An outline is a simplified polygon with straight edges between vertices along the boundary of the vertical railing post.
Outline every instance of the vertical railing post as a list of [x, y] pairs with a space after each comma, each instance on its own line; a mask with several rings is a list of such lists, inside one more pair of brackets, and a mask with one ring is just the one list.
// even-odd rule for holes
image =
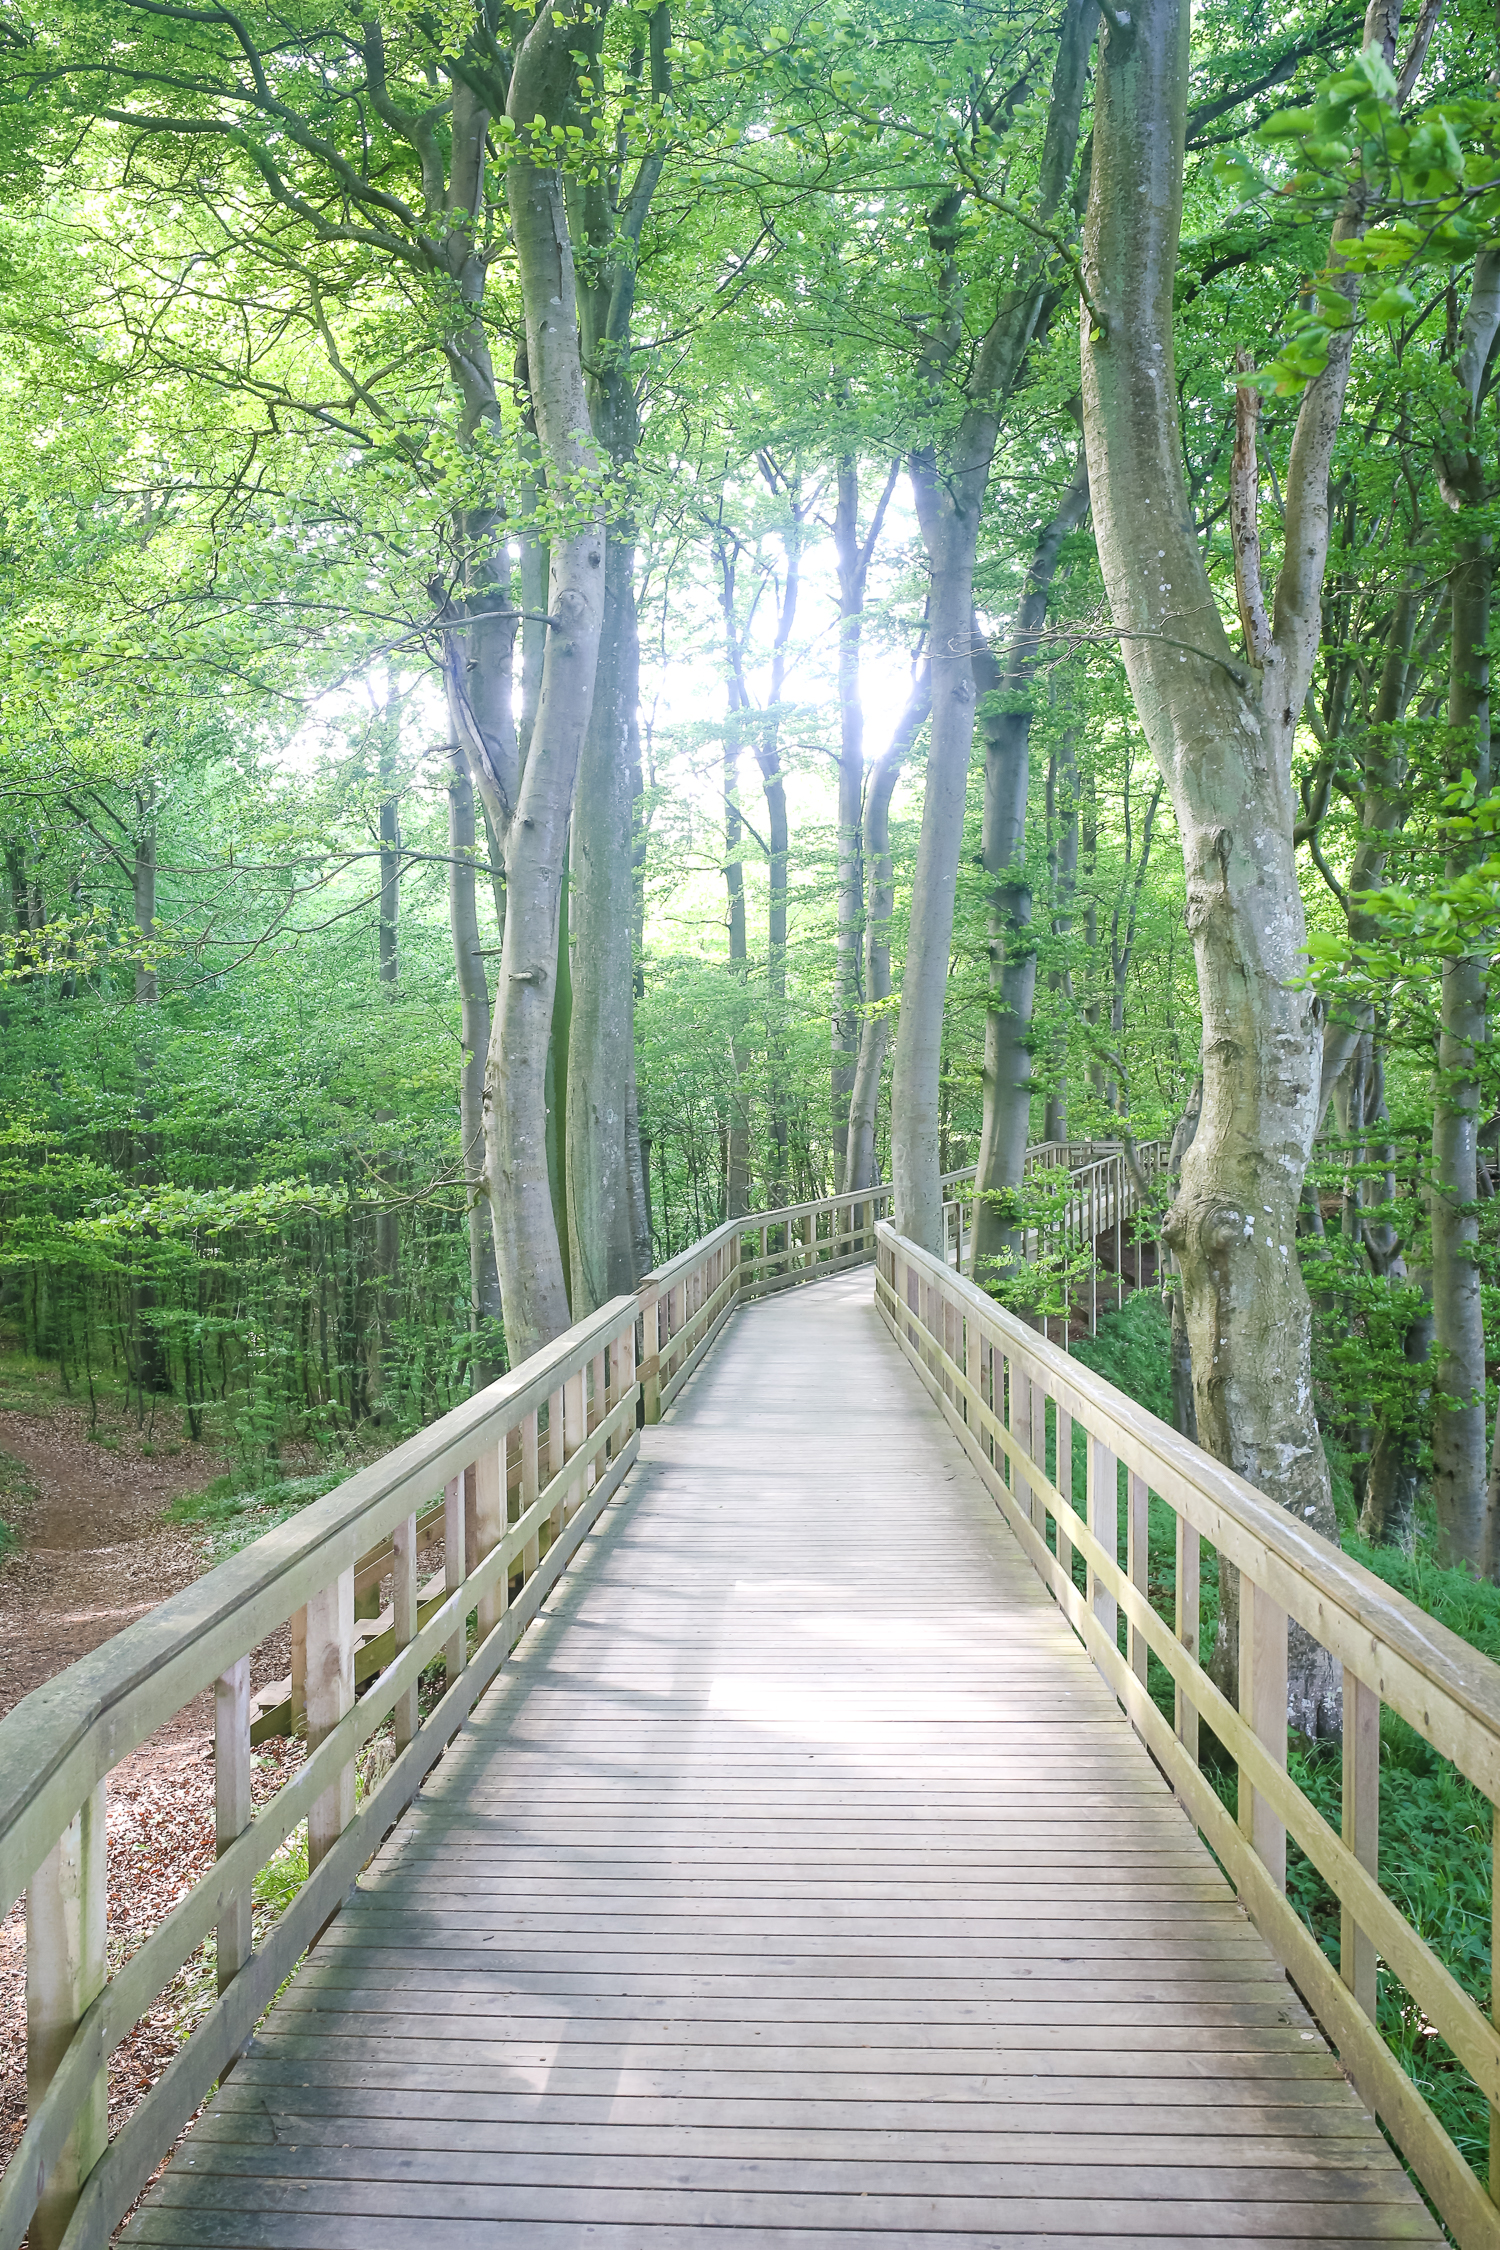
[[659, 1323], [659, 1300], [654, 1289], [642, 1300], [642, 1381], [645, 1423], [651, 1424], [659, 1423], [661, 1415], [659, 1358], [660, 1348]]
[[[105, 1785], [98, 1784], [31, 1879], [26, 1904], [27, 2075], [28, 2108], [34, 2114], [82, 2019], [105, 1983], [107, 1895]], [[107, 2068], [102, 2050], [64, 2149], [43, 2187], [28, 2230], [32, 2250], [57, 2250], [85, 2179], [107, 2146]]]
[[[523, 1517], [538, 1500], [540, 1488], [538, 1413], [535, 1409], [524, 1418], [521, 1427], [521, 1461], [520, 1512]], [[523, 1582], [534, 1574], [539, 1562], [539, 1531], [534, 1529], [522, 1549], [521, 1558]]]
[[[1073, 1494], [1072, 1457], [1072, 1419], [1059, 1400], [1054, 1401], [1055, 1484], [1060, 1495], [1071, 1506]], [[1060, 1516], [1057, 1521], [1057, 1559], [1064, 1576], [1071, 1582], [1074, 1547], [1064, 1528], [1065, 1518]]]
[[[445, 1485], [444, 1520], [445, 1550], [445, 1591], [451, 1595], [462, 1585], [465, 1573], [464, 1472], [460, 1472]], [[466, 1659], [466, 1621], [461, 1615], [444, 1646], [446, 1686], [451, 1687], [463, 1669]]]
[[[506, 1462], [508, 1433], [502, 1433], [497, 1441], [487, 1444], [474, 1465], [475, 1493], [474, 1516], [476, 1563], [492, 1553], [503, 1537], [506, 1529]], [[477, 1632], [481, 1642], [493, 1631], [508, 1605], [508, 1587], [505, 1575], [477, 1602]]]
[[[354, 1575], [352, 1565], [308, 1601], [307, 1610], [307, 1713], [309, 1750], [317, 1749], [352, 1708], [354, 1697], [353, 1663]], [[310, 1872], [325, 1858], [354, 1814], [355, 1770], [352, 1758], [313, 1804], [308, 1819], [308, 1863]], [[460, 1564], [462, 1524], [458, 1523]]]
[[[1379, 1846], [1379, 1742], [1380, 1696], [1345, 1665], [1343, 1672], [1343, 1744], [1342, 1841], [1372, 1877], [1378, 1876]], [[1341, 1903], [1340, 1964], [1342, 1979], [1372, 2023], [1376, 2016], [1376, 1955], [1373, 1941], [1358, 1925], [1351, 1907]]]
[[[400, 1652], [414, 1640], [418, 1627], [417, 1515], [413, 1511], [393, 1528], [393, 1625], [395, 1650]], [[397, 1698], [393, 1709], [395, 1746], [398, 1755], [415, 1737], [418, 1725], [418, 1687], [415, 1679]]]
[[565, 1382], [563, 1393], [563, 1438], [565, 1463], [578, 1462], [578, 1473], [565, 1488], [563, 1498], [554, 1518], [554, 1537], [560, 1536], [571, 1516], [576, 1513], [584, 1498], [587, 1461], [584, 1452], [586, 1442], [585, 1373], [581, 1368]]
[[[1132, 1471], [1128, 1471], [1127, 1520], [1127, 1576], [1143, 1601], [1148, 1600], [1149, 1493], [1146, 1480]], [[1148, 1641], [1139, 1629], [1132, 1623], [1129, 1628], [1129, 1660], [1132, 1671], [1144, 1687], [1148, 1681]]]
[[290, 1722], [292, 1734], [306, 1734], [306, 1689], [307, 1613], [304, 1605], [294, 1612], [290, 1620]]
[[[1200, 1629], [1201, 1560], [1199, 1531], [1179, 1513], [1176, 1518], [1174, 1631], [1179, 1644], [1196, 1666], [1200, 1656]], [[1174, 1691], [1175, 1732], [1196, 1767], [1199, 1750], [1199, 1722], [1197, 1710], [1178, 1683]]]
[[[1118, 1563], [1119, 1543], [1117, 1459], [1104, 1442], [1090, 1433], [1087, 1446], [1088, 1478], [1088, 1520], [1095, 1539], [1112, 1561]], [[1091, 1566], [1089, 1570], [1089, 1600], [1094, 1614], [1104, 1628], [1113, 1646], [1118, 1644], [1118, 1604]]]
[[[1239, 1710], [1242, 1721], [1248, 1725], [1275, 1764], [1286, 1768], [1288, 1659], [1287, 1615], [1242, 1569], [1239, 1574]], [[1241, 1767], [1238, 1779], [1238, 1825], [1280, 1888], [1285, 1888], [1285, 1828]]]
[[[215, 1682], [215, 1811], [216, 1857], [221, 1857], [251, 1822], [250, 1661], [248, 1654], [227, 1669]], [[217, 1988], [221, 1995], [251, 1955], [252, 1944], [251, 1888], [247, 1883], [230, 1901], [216, 1932]]]
[[[564, 1393], [560, 1387], [550, 1394], [548, 1409], [547, 1482], [549, 1487], [561, 1473], [565, 1464]], [[548, 1546], [557, 1537], [561, 1527], [562, 1503], [559, 1498], [544, 1520]]]

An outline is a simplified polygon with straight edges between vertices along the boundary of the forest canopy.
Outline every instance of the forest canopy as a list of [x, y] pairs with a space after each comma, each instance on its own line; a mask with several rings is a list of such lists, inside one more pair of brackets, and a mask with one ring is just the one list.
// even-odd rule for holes
[[[1159, 1200], [1182, 1424], [1304, 1521], [1338, 1537], [1331, 1459], [1372, 1541], [1409, 1548], [1420, 1515], [1442, 1562], [1495, 1576], [1496, 1082], [1486, 1014], [1500, 884], [1488, 686], [1500, 287], [1495, 24], [1457, 0], [1371, 7], [1000, 5], [479, 5], [168, 7], [155, 0], [36, 0], [0, 15], [0, 860], [0, 1319], [11, 1351], [231, 1442], [251, 1479], [292, 1439], [324, 1449], [424, 1423], [723, 1219], [890, 1180], [902, 1231], [936, 1246], [946, 1174], [975, 1165], [975, 1276], [1027, 1316], [1058, 1314], [1068, 1275], [1022, 1258], [1036, 1142], [1169, 1147]], [[1337, 1730], [1336, 1691], [1311, 1657], [1292, 1687], [1307, 1735]]]

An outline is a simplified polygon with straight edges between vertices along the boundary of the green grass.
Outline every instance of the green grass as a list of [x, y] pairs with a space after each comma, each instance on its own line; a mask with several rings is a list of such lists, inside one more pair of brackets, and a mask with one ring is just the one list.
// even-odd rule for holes
[[222, 1475], [202, 1491], [178, 1497], [166, 1510], [166, 1521], [207, 1532], [209, 1550], [215, 1562], [231, 1555], [330, 1492], [353, 1472], [350, 1464], [343, 1459], [331, 1461], [306, 1476], [273, 1479], [246, 1488], [242, 1473]]

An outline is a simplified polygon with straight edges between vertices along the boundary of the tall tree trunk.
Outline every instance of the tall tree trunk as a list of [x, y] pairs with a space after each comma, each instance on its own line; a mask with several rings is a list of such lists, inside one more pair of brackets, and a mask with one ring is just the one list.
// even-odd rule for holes
[[548, 11], [536, 19], [517, 56], [507, 104], [523, 142], [507, 169], [507, 193], [523, 298], [531, 397], [549, 490], [570, 494], [570, 522], [552, 541], [549, 560], [548, 631], [536, 720], [517, 794], [506, 806], [506, 923], [487, 1067], [486, 1162], [510, 1358], [515, 1365], [570, 1325], [568, 1296], [548, 1174], [546, 1076], [557, 975], [560, 903], [574, 781], [590, 717], [604, 600], [605, 531], [580, 358], [572, 256], [560, 178], [523, 153], [531, 120], [560, 105], [556, 87], [570, 76], [567, 20]]
[[133, 848], [132, 886], [138, 950], [134, 974], [134, 998], [137, 1006], [154, 1006], [158, 1000], [158, 974], [153, 950], [156, 941], [158, 844], [153, 807], [137, 793], [137, 825]]
[[[1261, 589], [1256, 518], [1253, 394], [1242, 388], [1233, 511], [1246, 658], [1234, 656], [1204, 567], [1184, 479], [1173, 356], [1172, 300], [1182, 203], [1190, 19], [1183, 0], [1141, 0], [1102, 35], [1083, 275], [1088, 296], [1082, 338], [1085, 433], [1101, 566], [1138, 714], [1178, 813], [1202, 1009], [1204, 1082], [1202, 1115], [1163, 1234], [1181, 1267], [1200, 1442], [1296, 1516], [1337, 1541], [1331, 1490], [1313, 1405], [1310, 1362], [1311, 1311], [1294, 1248], [1302, 1183], [1320, 1114], [1321, 1038], [1304, 978], [1304, 919], [1293, 848], [1292, 743], [1317, 651], [1320, 595], [1328, 542], [1328, 468], [1349, 369], [1349, 331], [1333, 336], [1327, 368], [1308, 388], [1298, 417], [1285, 486], [1285, 555], [1270, 621]], [[1308, 1634], [1292, 1631], [1288, 1711], [1309, 1737], [1339, 1730], [1338, 1666]], [[1225, 1572], [1218, 1677], [1232, 1687], [1238, 1591]]]
[[[747, 705], [735, 616], [735, 561], [733, 548], [721, 542], [718, 549], [721, 601], [726, 639], [727, 721], [723, 740], [722, 789], [724, 804], [728, 956], [731, 976], [743, 990], [748, 976], [747, 928], [743, 864], [739, 856], [745, 831], [739, 804], [740, 730]], [[746, 1076], [750, 1060], [749, 1047], [738, 1029], [731, 1034], [730, 1055], [732, 1074], [725, 1171], [726, 1218], [742, 1217], [749, 1211], [750, 1135]]]
[[[1485, 1401], [1485, 1344], [1478, 1264], [1477, 1144], [1480, 1104], [1478, 1057], [1486, 1036], [1486, 971], [1481, 956], [1469, 953], [1443, 962], [1438, 1063], [1434, 1108], [1431, 1214], [1434, 1341], [1433, 1491], [1440, 1561], [1492, 1577], [1500, 1563], [1489, 1501]], [[1486, 364], [1500, 323], [1500, 251], [1486, 249], [1478, 259], [1454, 369], [1465, 408], [1462, 427], [1452, 432], [1444, 464], [1444, 490], [1458, 510], [1460, 535], [1450, 586], [1449, 771], [1455, 781], [1467, 770], [1481, 799], [1492, 786], [1488, 643], [1493, 566], [1491, 533], [1465, 517], [1488, 499], [1484, 465], [1477, 448], [1478, 403]], [[1455, 850], [1446, 867], [1449, 882], [1461, 877], [1473, 853]]]
[[569, 900], [572, 1001], [568, 1040], [566, 1123], [567, 1204], [574, 1319], [636, 1286], [636, 1240], [632, 1222], [627, 1127], [633, 1078], [632, 831], [630, 732], [637, 699], [638, 659], [633, 539], [611, 524], [607, 532], [605, 602], [592, 712], [580, 764], [574, 802]]
[[[939, 1146], [939, 1091], [943, 1018], [975, 708], [973, 673], [973, 576], [982, 508], [1002, 409], [1025, 366], [1031, 343], [1056, 298], [1039, 248], [1008, 275], [999, 308], [973, 355], [963, 385], [964, 411], [957, 432], [941, 449], [929, 444], [912, 453], [910, 471], [918, 519], [929, 562], [933, 701], [926, 790], [913, 891], [894, 1064], [891, 1123], [896, 1225], [902, 1232], [935, 1254], [941, 1248], [942, 1216]], [[1090, 51], [1098, 15], [1096, 0], [1067, 0], [1052, 80], [1034, 219], [1046, 228], [1060, 206], [1072, 174]], [[929, 244], [940, 269], [945, 318], [927, 347], [927, 371], [934, 399], [955, 376], [963, 322], [957, 269], [963, 199], [955, 192], [929, 217]]]
[[899, 463], [893, 463], [864, 540], [859, 534], [859, 464], [852, 454], [837, 462], [837, 500], [833, 531], [839, 586], [840, 618], [838, 661], [840, 740], [838, 772], [835, 971], [831, 1023], [831, 1092], [836, 1192], [842, 1190], [848, 1177], [849, 1118], [860, 1043], [860, 927], [863, 909], [864, 875], [861, 826], [864, 790], [863, 715], [860, 674], [862, 627], [870, 564], [899, 471]]
[[[502, 1310], [484, 1168], [484, 1076], [490, 1017], [490, 999], [479, 930], [475, 880], [476, 823], [474, 793], [466, 759], [456, 747], [450, 754], [449, 798], [449, 898], [450, 924], [461, 1010], [460, 1128], [468, 1213], [471, 1326], [475, 1334], [496, 1336]], [[502, 1373], [501, 1361], [492, 1347], [475, 1355], [473, 1385], [480, 1389]]]
[[[1076, 747], [1071, 729], [1063, 735], [1049, 763], [1047, 790], [1053, 934], [1060, 939], [1071, 935], [1073, 925], [1072, 905], [1076, 889], [1079, 852], [1079, 821]], [[1046, 1142], [1061, 1143], [1068, 1139], [1067, 1042], [1065, 1029], [1059, 1028], [1054, 1037], [1043, 1137]], [[1055, 1006], [1072, 999], [1072, 977], [1067, 970], [1049, 972], [1048, 985]]]
[[[570, 902], [574, 931], [566, 1132], [571, 1299], [575, 1318], [636, 1286], [644, 1197], [632, 1195], [632, 1158], [639, 1169], [634, 1100], [634, 800], [638, 766], [639, 635], [635, 585], [635, 529], [628, 516], [617, 516], [607, 527], [604, 604], [594, 702], [575, 793]], [[591, 424], [595, 441], [617, 473], [629, 467], [638, 446], [637, 377], [631, 354], [638, 244], [663, 165], [660, 151], [646, 153], [627, 188], [600, 149], [601, 162], [569, 187], [569, 208], [579, 249], [579, 320]], [[670, 21], [663, 3], [648, 17], [648, 53], [638, 49], [630, 65], [637, 80], [648, 70], [651, 95], [660, 103], [669, 93]], [[603, 97], [602, 15], [584, 36], [595, 93]]]
[[867, 785], [863, 817], [862, 856], [869, 891], [864, 930], [866, 1000], [850, 1108], [847, 1177], [848, 1189], [870, 1188], [877, 1183], [876, 1145], [880, 1083], [890, 1031], [891, 966], [890, 925], [895, 903], [894, 869], [889, 836], [889, 806], [896, 782], [931, 708], [930, 668], [924, 662], [886, 750], [872, 768]]
[[787, 978], [789, 826], [780, 741], [787, 655], [799, 599], [804, 513], [798, 471], [786, 477], [763, 457], [762, 466], [772, 489], [785, 491], [791, 516], [785, 539], [787, 570], [778, 605], [767, 710], [753, 738], [767, 809], [768, 845], [767, 1051], [770, 1140], [768, 1203], [774, 1209], [789, 1201], [790, 1092], [787, 1076]]
[[1038, 536], [1004, 669], [976, 632], [973, 671], [981, 700], [979, 722], [985, 752], [981, 862], [992, 884], [989, 914], [989, 1000], [986, 1013], [982, 1128], [975, 1187], [973, 1270], [977, 1276], [1011, 1265], [1019, 1254], [1020, 1230], [1015, 1201], [1023, 1177], [1032, 1097], [1030, 1038], [1034, 1004], [1037, 955], [1032, 930], [1032, 897], [1025, 870], [1025, 829], [1030, 783], [1031, 680], [1063, 541], [1082, 522], [1088, 507], [1087, 467], [1082, 453], [1057, 511]]

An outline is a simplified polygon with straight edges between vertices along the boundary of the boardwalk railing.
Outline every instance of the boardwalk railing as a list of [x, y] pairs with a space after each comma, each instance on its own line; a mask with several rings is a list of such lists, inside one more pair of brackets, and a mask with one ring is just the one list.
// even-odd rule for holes
[[[1056, 1319], [1065, 1348], [1074, 1313], [1087, 1307], [1088, 1333], [1095, 1333], [1101, 1307], [1098, 1244], [1113, 1237], [1112, 1255], [1105, 1273], [1105, 1296], [1112, 1275], [1116, 1308], [1123, 1304], [1126, 1286], [1125, 1252], [1135, 1249], [1138, 1284], [1147, 1241], [1155, 1245], [1154, 1269], [1160, 1268], [1159, 1217], [1153, 1191], [1169, 1160], [1169, 1142], [1158, 1139], [1135, 1144], [1133, 1165], [1120, 1143], [1050, 1142], [1037, 1144], [1026, 1151], [1025, 1174], [1028, 1179], [1067, 1174], [1046, 1217], [1025, 1227], [1017, 1247], [1024, 1262], [1037, 1261], [1045, 1247], [1062, 1260], [1065, 1275], [1075, 1259], [1088, 1276], [1075, 1308], [1071, 1280], [1065, 1279], [1062, 1312], [1042, 1315], [1044, 1336]], [[974, 1270], [973, 1199], [974, 1168], [944, 1177], [943, 1236], [949, 1263], [972, 1276]]]
[[[891, 1191], [880, 1188], [725, 1223], [485, 1391], [212, 1571], [26, 1698], [0, 1724], [0, 1914], [27, 1893], [28, 2128], [0, 2184], [0, 2250], [16, 2250], [29, 2225], [32, 2250], [100, 2250], [195, 2110], [241, 2051], [277, 1990], [328, 1921], [514, 1647], [636, 1457], [638, 1424], [664, 1414], [740, 1300], [823, 1277], [880, 1253], [880, 1300], [1044, 1572], [1256, 1914], [1445, 2210], [1459, 2212], [1466, 2242], [1492, 2241], [1473, 2216], [1490, 2207], [1371, 2027], [1374, 1947], [1396, 1970], [1493, 2100], [1500, 2098], [1495, 2036], [1375, 1886], [1373, 1848], [1378, 1700], [1382, 1694], [1495, 1798], [1500, 1792], [1500, 1674], [1015, 1321], [945, 1265], [901, 1243], [881, 1218]], [[217, 1864], [110, 1977], [103, 1785], [113, 1767], [210, 1687], [214, 1691]], [[1350, 1668], [1352, 1850], [1324, 1831], [1284, 1773], [1284, 1655], [1278, 1676], [1274, 1644], [1287, 1612], [1306, 1618]], [[219, 1998], [111, 2142], [106, 2105], [108, 2058], [215, 1933]], [[1063, 1493], [1048, 1484], [1030, 1439], [1028, 1484], [1016, 1485], [1021, 1405], [1034, 1395], [1093, 1431], [1089, 1493], [1113, 1491], [1114, 1459], [1128, 1463], [1131, 1546], [1123, 1574], [1098, 1540], [1106, 1503], [1082, 1522]], [[1204, 1534], [1243, 1570], [1250, 1626], [1243, 1727], [1196, 1664], [1196, 1556]], [[1280, 1895], [1276, 1824], [1286, 1823], [1349, 1903], [1354, 1996], [1347, 1996]], [[1144, 1601], [1144, 1510], [1147, 1482], [1178, 1508], [1181, 1614], [1174, 1634]], [[1242, 1761], [1255, 1843], [1240, 1842], [1192, 1757], [1198, 1709]], [[308, 1876], [258, 1945], [251, 1922], [255, 1878], [306, 1821]], [[267, 1804], [252, 1809], [252, 1735], [306, 1733], [308, 1758]], [[1014, 1495], [1029, 1488], [1090, 1561], [1091, 1593], [1082, 1604]], [[1182, 1687], [1177, 1738], [1144, 1699], [1145, 1647], [1161, 1653]], [[292, 1675], [251, 1702], [250, 1656], [290, 1624]], [[1132, 1630], [1128, 1664], [1113, 1655], [1113, 1604]], [[393, 1760], [383, 1773], [361, 1753], [388, 1728]]]
[[[14, 2250], [30, 2227], [31, 2250], [98, 2250], [329, 1918], [516, 1644], [636, 1456], [638, 1420], [658, 1421], [741, 1299], [874, 1257], [874, 1219], [888, 1189], [724, 1224], [495, 1384], [245, 1549], [24, 1699], [0, 1724], [0, 1917], [26, 1892], [28, 2128], [0, 2184], [0, 2250]], [[209, 1688], [214, 1691], [217, 1865], [109, 1978], [104, 1783], [112, 1768]], [[111, 2143], [107, 2133], [107, 2061], [211, 1934], [216, 1933], [219, 1999]], [[251, 1943], [254, 1880], [306, 1820], [308, 1877], [260, 1946]], [[307, 1736], [307, 1761], [267, 1804], [252, 1813], [252, 1744], [291, 1733]], [[290, 1625], [291, 1675], [251, 1699], [251, 1652]], [[357, 1805], [360, 1754], [389, 1720], [395, 1758]], [[428, 1674], [430, 1711], [418, 1707], [421, 1674]]]
[[[1378, 1881], [1380, 1710], [1383, 1701], [1496, 1805], [1500, 1803], [1500, 1669], [1238, 1477], [1009, 1314], [962, 1275], [881, 1225], [876, 1298], [891, 1331], [957, 1435], [1035, 1569], [1070, 1622], [1262, 1933], [1324, 2027], [1365, 2101], [1379, 2115], [1464, 2250], [1500, 2244], [1500, 2212], [1376, 2027], [1376, 1961], [1383, 1960], [1491, 2106], [1490, 2178], [1500, 2189], [1500, 2036]], [[1292, 1620], [1343, 1664], [1342, 1834], [1335, 1833], [1287, 1771], [1288, 1621]], [[1239, 1574], [1238, 1711], [1211, 1683], [1198, 1643], [1203, 1542]], [[1284, 1893], [1288, 1834], [1341, 1904], [1341, 1962], [1336, 1970]], [[1153, 1605], [1148, 1574], [1148, 1504], [1163, 1501], [1174, 1518], [1175, 1600], [1170, 1619]], [[1238, 1763], [1238, 1820], [1230, 1814], [1198, 1766], [1200, 1719]], [[1168, 1721], [1147, 1691], [1148, 1651], [1171, 1675], [1176, 1713]], [[1085, 1490], [1073, 1490], [1073, 1430], [1084, 1432]], [[1073, 1553], [1084, 1558], [1086, 1589], [1074, 1585]]]

